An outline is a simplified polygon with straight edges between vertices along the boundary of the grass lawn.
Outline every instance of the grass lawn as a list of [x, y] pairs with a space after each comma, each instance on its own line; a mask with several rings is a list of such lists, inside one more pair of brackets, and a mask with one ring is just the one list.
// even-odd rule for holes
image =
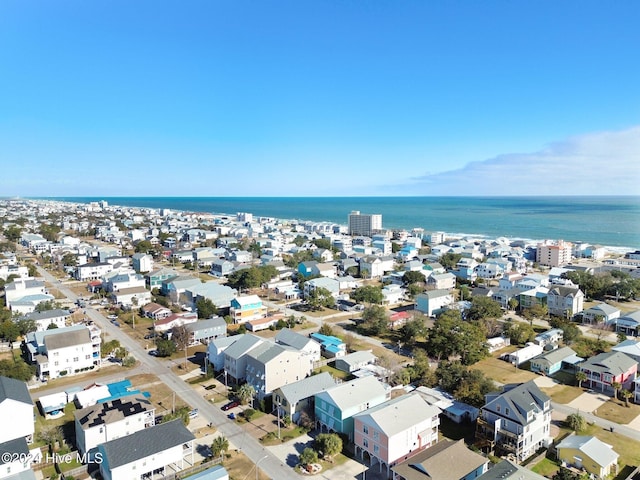
[[481, 360], [469, 368], [482, 371], [486, 376], [496, 381], [504, 384], [513, 383], [520, 383], [535, 379], [539, 376], [529, 371], [516, 368], [510, 363], [492, 357]]
[[640, 406], [629, 402], [629, 407], [626, 407], [624, 401], [611, 399], [596, 410], [596, 416], [621, 424], [628, 424], [640, 414]]
[[67, 404], [64, 410], [64, 415], [57, 418], [49, 419], [44, 417], [41, 413], [39, 409], [36, 409], [35, 418], [35, 429], [34, 442], [31, 448], [45, 446], [46, 442], [42, 441], [39, 434], [42, 430], [54, 427], [59, 427], [61, 428], [65, 438], [68, 440], [72, 439], [74, 435], [74, 413], [76, 409], [75, 404], [72, 402]]
[[325, 365], [316, 370], [315, 371], [319, 373], [324, 372], [329, 372], [333, 377], [338, 378], [342, 380], [346, 380], [352, 376], [348, 373], [342, 371], [328, 365]]
[[281, 428], [280, 438], [277, 437], [277, 431], [271, 432], [267, 434], [260, 438], [261, 443], [266, 446], [271, 446], [276, 445], [287, 442], [304, 434], [307, 433], [307, 430], [297, 425], [293, 425], [287, 428]]
[[[248, 478], [255, 478], [255, 464], [241, 452], [232, 451], [226, 454], [223, 464], [222, 464], [229, 474], [229, 478], [233, 480], [242, 480]], [[269, 480], [269, 477], [260, 470], [259, 469], [258, 474], [259, 480]]]
[[538, 463], [530, 469], [534, 472], [546, 477], [550, 478], [558, 471], [560, 467], [557, 463], [550, 459], [545, 458]]
[[580, 388], [563, 385], [557, 385], [550, 388], [541, 388], [541, 390], [552, 398], [552, 400], [558, 403], [567, 404], [582, 394], [583, 392]]

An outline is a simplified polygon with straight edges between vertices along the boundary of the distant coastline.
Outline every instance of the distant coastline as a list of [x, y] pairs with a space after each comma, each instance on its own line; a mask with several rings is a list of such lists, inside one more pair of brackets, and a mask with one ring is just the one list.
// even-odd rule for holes
[[640, 250], [640, 196], [555, 196], [551, 197], [47, 197], [29, 198], [35, 200], [49, 200], [84, 204], [104, 200], [115, 206], [148, 208], [230, 215], [240, 212], [248, 212], [257, 216], [333, 223], [344, 225], [349, 211], [358, 210], [364, 213], [382, 213], [384, 228], [401, 229], [423, 228], [426, 232], [441, 231], [453, 235], [534, 240], [557, 239], [613, 247], [617, 250]]

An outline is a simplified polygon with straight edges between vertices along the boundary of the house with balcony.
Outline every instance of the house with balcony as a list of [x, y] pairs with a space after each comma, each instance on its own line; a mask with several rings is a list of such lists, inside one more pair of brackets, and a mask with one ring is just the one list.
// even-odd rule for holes
[[155, 409], [149, 400], [142, 396], [134, 395], [128, 395], [74, 411], [76, 444], [79, 452], [83, 455], [95, 449], [98, 445], [136, 432], [155, 425]]
[[447, 307], [454, 303], [454, 297], [450, 290], [429, 290], [429, 291], [416, 295], [416, 304], [415, 309], [431, 317], [436, 315], [441, 312]]
[[365, 410], [353, 416], [353, 438], [356, 454], [362, 458], [366, 452], [371, 467], [378, 466], [379, 473], [385, 471], [388, 478], [392, 467], [412, 456], [437, 443], [440, 409], [425, 402], [419, 394], [410, 394], [401, 396]]
[[292, 347], [310, 356], [311, 360], [315, 362], [321, 360], [321, 348], [320, 344], [309, 337], [298, 333], [288, 328], [284, 328], [278, 332], [275, 338], [276, 343]]
[[24, 279], [20, 278], [13, 281], [5, 285], [5, 298], [6, 306], [14, 312], [25, 313], [33, 312], [38, 304], [45, 301], [53, 300], [54, 298], [47, 290], [44, 281], [31, 278]]
[[246, 367], [245, 378], [247, 382], [254, 387], [258, 400], [270, 396], [275, 389], [287, 384], [296, 382], [305, 378], [310, 374], [313, 368], [313, 362], [311, 357], [294, 348], [269, 342], [265, 342], [250, 350], [246, 355]]
[[150, 318], [155, 321], [161, 320], [166, 318], [170, 316], [173, 312], [168, 308], [156, 303], [152, 302], [142, 306], [141, 310], [146, 317]]
[[149, 289], [160, 288], [162, 287], [162, 283], [165, 281], [179, 276], [178, 272], [172, 269], [166, 268], [159, 268], [145, 275], [146, 283]]
[[621, 384], [623, 389], [630, 389], [637, 375], [638, 362], [624, 353], [617, 351], [611, 351], [596, 355], [579, 364], [579, 369], [586, 374], [586, 380], [582, 382], [582, 386], [611, 395], [615, 393], [612, 383], [616, 382]]
[[619, 454], [614, 451], [612, 447], [593, 436], [583, 436], [573, 434], [563, 439], [556, 447], [558, 460], [562, 463], [563, 466], [568, 466], [585, 471], [593, 478], [604, 480], [618, 473], [618, 462]]
[[620, 352], [625, 354], [633, 359], [640, 364], [640, 343], [636, 340], [632, 339], [628, 339], [623, 341], [612, 347], [612, 351]]
[[336, 385], [336, 380], [327, 372], [323, 372], [319, 374], [307, 377], [298, 381], [281, 386], [275, 389], [273, 393], [273, 404], [279, 411], [280, 419], [289, 416], [294, 423], [298, 423], [301, 419], [304, 412], [310, 419], [314, 419], [314, 405], [315, 395]]
[[548, 446], [553, 440], [550, 432], [551, 414], [551, 399], [541, 391], [533, 380], [525, 383], [505, 385], [501, 392], [493, 392], [485, 396], [485, 404], [481, 409], [477, 422], [476, 438], [480, 440], [484, 446], [497, 453], [513, 454], [517, 462], [521, 462], [535, 453], [539, 448]]
[[620, 316], [620, 317], [615, 320], [616, 331], [620, 333], [624, 333], [625, 335], [638, 336], [640, 332], [640, 310]]
[[430, 447], [411, 456], [406, 460], [398, 463], [391, 468], [393, 475], [393, 480], [471, 480], [479, 477], [488, 470], [489, 459], [467, 448], [463, 440], [455, 441], [445, 439]]
[[256, 295], [251, 295], [247, 296], [235, 297], [231, 302], [230, 313], [234, 323], [241, 324], [251, 320], [255, 320], [266, 317], [267, 311], [267, 307], [263, 305], [262, 300]]
[[77, 266], [74, 273], [75, 279], [79, 281], [86, 281], [97, 280], [101, 278], [105, 275], [113, 271], [114, 268], [112, 264], [107, 262], [103, 262], [99, 263], [89, 263]]
[[226, 337], [227, 333], [227, 326], [226, 321], [221, 317], [217, 316], [212, 318], [199, 320], [195, 322], [187, 324], [186, 328], [189, 333], [189, 343], [192, 345], [201, 344], [205, 344], [205, 345], [218, 338]]
[[218, 278], [225, 277], [234, 271], [235, 267], [234, 263], [226, 259], [216, 258], [211, 263], [210, 274]]
[[74, 326], [29, 333], [26, 339], [26, 346], [31, 362], [36, 364], [36, 375], [41, 379], [54, 379], [62, 376], [75, 374], [100, 367], [101, 330], [96, 326], [74, 325]]
[[547, 303], [547, 299], [548, 289], [545, 287], [539, 287], [530, 288], [524, 291], [521, 291], [517, 297], [518, 301], [518, 307], [520, 311], [529, 308], [536, 306], [544, 307]]
[[614, 323], [620, 317], [621, 313], [619, 309], [606, 303], [600, 303], [587, 309], [582, 312], [582, 324], [592, 324], [603, 323], [609, 325]]
[[312, 295], [314, 291], [320, 288], [325, 289], [330, 292], [333, 297], [337, 297], [340, 293], [340, 282], [333, 278], [320, 277], [309, 280], [304, 283], [303, 292], [304, 298], [308, 298]]
[[250, 351], [260, 346], [265, 340], [252, 334], [246, 334], [226, 348], [223, 353], [224, 357], [224, 364], [225, 378], [230, 377], [231, 380], [238, 384], [244, 382], [246, 378], [247, 356]]
[[36, 326], [36, 331], [44, 331], [48, 329], [50, 325], [54, 325], [58, 328], [64, 328], [71, 315], [71, 311], [64, 309], [53, 309], [39, 312], [35, 311], [27, 314], [21, 319], [34, 321]]
[[317, 427], [323, 432], [332, 432], [345, 434], [352, 442], [354, 433], [354, 415], [381, 404], [390, 399], [390, 391], [373, 376], [367, 376], [339, 384], [315, 395], [315, 417]]
[[583, 311], [584, 303], [584, 294], [578, 287], [562, 286], [553, 286], [548, 290], [547, 297], [547, 306], [549, 314], [569, 319], [578, 313]]
[[427, 288], [434, 290], [450, 290], [456, 287], [456, 275], [447, 272], [447, 273], [438, 274], [434, 273], [427, 278]]
[[98, 453], [103, 457], [98, 469], [103, 480], [143, 479], [162, 478], [170, 474], [174, 474], [195, 464], [194, 445], [195, 436], [186, 428], [180, 419], [171, 421], [140, 430], [136, 432], [98, 445]]
[[383, 260], [378, 256], [371, 255], [367, 255], [360, 258], [359, 263], [359, 268], [362, 278], [382, 278], [385, 272]]

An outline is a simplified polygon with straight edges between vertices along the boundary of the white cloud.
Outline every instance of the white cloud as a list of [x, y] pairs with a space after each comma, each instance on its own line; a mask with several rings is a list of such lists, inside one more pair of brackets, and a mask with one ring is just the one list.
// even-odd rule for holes
[[490, 159], [470, 163], [461, 169], [428, 174], [413, 178], [403, 187], [405, 194], [427, 195], [640, 195], [640, 125], [626, 130], [614, 132], [601, 132], [572, 137], [564, 141], [552, 143], [541, 151], [524, 154], [503, 154]]

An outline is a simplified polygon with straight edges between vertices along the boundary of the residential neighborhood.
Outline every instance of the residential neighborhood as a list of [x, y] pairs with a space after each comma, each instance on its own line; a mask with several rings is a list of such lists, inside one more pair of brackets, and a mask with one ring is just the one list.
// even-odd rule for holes
[[[16, 455], [0, 462], [0, 479], [73, 477], [110, 479], [199, 477], [243, 479], [239, 471], [262, 475], [259, 462], [288, 479], [301, 474], [383, 479], [558, 478], [629, 478], [640, 462], [640, 339], [636, 338], [640, 317], [640, 279], [634, 254], [607, 253], [561, 240], [532, 243], [383, 228], [382, 217], [352, 211], [344, 225], [256, 217], [247, 212], [222, 215], [112, 206], [104, 201], [86, 204], [28, 200], [2, 200], [1, 207], [0, 267], [3, 305], [0, 332], [0, 417], [11, 425], [0, 445]], [[53, 452], [76, 452], [84, 460], [69, 466], [46, 464]]]

